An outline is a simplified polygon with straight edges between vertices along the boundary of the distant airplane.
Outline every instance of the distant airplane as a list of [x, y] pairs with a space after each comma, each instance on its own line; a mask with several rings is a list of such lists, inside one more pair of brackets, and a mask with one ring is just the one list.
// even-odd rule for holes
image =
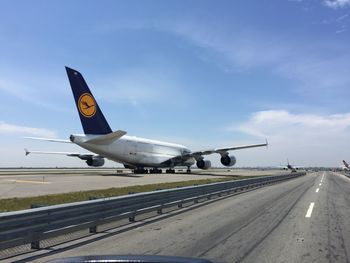
[[213, 153], [217, 153], [221, 156], [220, 160], [223, 165], [228, 167], [232, 166], [236, 163], [236, 159], [233, 155], [229, 155], [228, 151], [249, 148], [267, 146], [267, 143], [239, 146], [212, 149], [192, 152], [186, 147], [182, 145], [135, 137], [127, 136], [125, 131], [122, 130], [112, 131], [97, 103], [82, 75], [76, 70], [66, 67], [66, 69], [82, 125], [85, 135], [72, 134], [68, 140], [28, 137], [25, 138], [44, 140], [54, 142], [74, 143], [93, 153], [51, 152], [25, 150], [26, 156], [30, 153], [43, 154], [61, 154], [79, 158], [86, 161], [88, 166], [98, 167], [104, 165], [105, 158], [109, 159], [122, 164], [127, 168], [132, 169], [136, 173], [148, 173], [147, 168], [151, 168], [150, 173], [158, 173], [162, 171], [160, 168], [167, 168], [166, 173], [175, 173], [174, 167], [179, 166], [186, 166], [188, 174], [191, 172], [190, 167], [196, 163], [197, 167], [201, 169], [207, 169], [211, 167], [211, 162], [204, 159], [203, 155], [208, 155]]
[[298, 166], [298, 167], [291, 164], [290, 165], [288, 158], [287, 160], [287, 164], [285, 165], [281, 165], [282, 167], [282, 169], [287, 170], [291, 170], [291, 172], [298, 172], [296, 171], [300, 169], [303, 167]]
[[350, 170], [349, 164], [344, 160], [342, 161], [344, 165], [344, 167], [342, 167], [343, 170], [348, 171]]

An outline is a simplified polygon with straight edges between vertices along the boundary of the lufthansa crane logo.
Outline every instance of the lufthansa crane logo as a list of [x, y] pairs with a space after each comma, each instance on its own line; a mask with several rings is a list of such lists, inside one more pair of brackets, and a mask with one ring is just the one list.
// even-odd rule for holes
[[88, 93], [83, 93], [79, 98], [78, 103], [78, 107], [81, 114], [85, 117], [89, 118], [94, 116], [96, 112], [96, 104], [94, 99], [92, 95]]

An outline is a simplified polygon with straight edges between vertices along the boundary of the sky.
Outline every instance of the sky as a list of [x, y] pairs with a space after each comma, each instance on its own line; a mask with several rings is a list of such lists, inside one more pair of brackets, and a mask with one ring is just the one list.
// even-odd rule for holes
[[[184, 144], [194, 151], [235, 145], [269, 142], [269, 148], [249, 149], [233, 152], [237, 159], [237, 166], [277, 166], [289, 162], [301, 166], [341, 166], [341, 159], [350, 160], [350, 110], [349, 106], [350, 88], [350, 0], [301, 0], [171, 1], [33, 1], [0, 0], [0, 167], [86, 167], [85, 163], [79, 159], [63, 156], [24, 155], [24, 149], [37, 150], [87, 152], [74, 145], [29, 140], [22, 137], [30, 136], [66, 139], [72, 134], [83, 133], [64, 67], [69, 66], [81, 72], [91, 89], [112, 129], [122, 129], [135, 136]], [[208, 156], [214, 166], [220, 165], [219, 155]], [[107, 162], [106, 166], [121, 166], [117, 163]]]

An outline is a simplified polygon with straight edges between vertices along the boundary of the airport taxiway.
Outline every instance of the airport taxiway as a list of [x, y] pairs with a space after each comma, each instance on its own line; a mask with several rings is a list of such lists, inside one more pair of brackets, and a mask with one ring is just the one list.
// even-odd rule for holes
[[13, 258], [17, 260], [40, 262], [50, 259], [82, 255], [121, 254], [150, 254], [188, 256], [216, 259], [220, 262], [350, 262], [350, 180], [342, 175], [329, 172], [318, 172], [278, 184], [265, 187], [204, 205], [200, 204], [172, 212], [159, 217], [142, 220], [126, 227], [108, 230], [92, 236], [18, 257]]
[[176, 174], [132, 174], [128, 169], [115, 169], [103, 168], [101, 169], [0, 169], [0, 199], [16, 197], [23, 197], [43, 195], [81, 191], [103, 189], [114, 187], [124, 187], [136, 185], [142, 185], [158, 183], [173, 182], [213, 178], [213, 176], [224, 176], [245, 175], [250, 176], [254, 175], [281, 174], [282, 170], [262, 171], [255, 170], [219, 169], [214, 169], [205, 171], [194, 169], [192, 174], [187, 174], [178, 169]]

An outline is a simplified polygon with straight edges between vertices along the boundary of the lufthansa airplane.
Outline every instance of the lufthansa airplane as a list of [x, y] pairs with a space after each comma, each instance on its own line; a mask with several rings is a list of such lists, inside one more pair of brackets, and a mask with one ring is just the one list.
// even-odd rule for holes
[[192, 152], [186, 147], [182, 145], [130, 136], [127, 136], [125, 131], [122, 130], [112, 131], [96, 101], [82, 75], [76, 70], [66, 67], [68, 77], [74, 97], [84, 132], [84, 135], [78, 135], [74, 134], [70, 136], [69, 140], [64, 140], [27, 137], [27, 138], [75, 144], [93, 153], [92, 154], [64, 152], [54, 152], [32, 151], [25, 150], [26, 156], [30, 153], [43, 154], [61, 154], [79, 158], [86, 161], [88, 166], [98, 167], [104, 165], [105, 158], [122, 164], [127, 168], [131, 169], [136, 173], [148, 173], [147, 167], [151, 173], [159, 173], [163, 171], [159, 168], [167, 168], [166, 173], [175, 173], [174, 167], [179, 166], [186, 166], [188, 174], [191, 172], [190, 167], [196, 163], [197, 167], [201, 169], [207, 169], [211, 167], [211, 161], [203, 159], [205, 155], [216, 153], [220, 155], [220, 160], [223, 165], [228, 167], [233, 166], [236, 162], [236, 158], [228, 151], [249, 148], [267, 146], [267, 142], [262, 144], [247, 145], [234, 147], [220, 148]]

